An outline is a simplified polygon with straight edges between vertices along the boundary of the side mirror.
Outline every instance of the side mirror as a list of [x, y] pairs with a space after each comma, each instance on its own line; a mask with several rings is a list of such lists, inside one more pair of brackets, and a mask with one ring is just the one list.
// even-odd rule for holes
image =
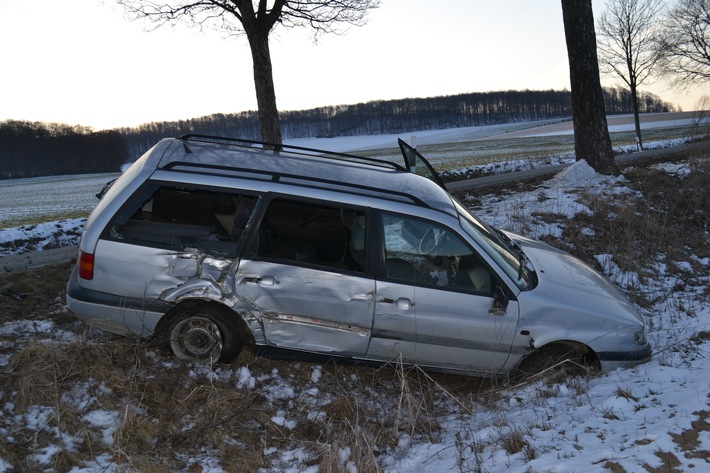
[[488, 312], [494, 315], [501, 316], [506, 315], [506, 310], [509, 302], [509, 298], [502, 287], [498, 285], [494, 290], [494, 298], [492, 307]]

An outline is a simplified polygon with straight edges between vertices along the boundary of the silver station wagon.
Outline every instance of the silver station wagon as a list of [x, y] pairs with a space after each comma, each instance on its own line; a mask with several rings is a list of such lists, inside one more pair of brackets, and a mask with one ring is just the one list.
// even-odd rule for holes
[[594, 369], [607, 370], [643, 362], [652, 355], [643, 322], [635, 307], [607, 280], [579, 260], [544, 243], [492, 228], [475, 217], [449, 194], [432, 168], [417, 151], [400, 140], [404, 164], [338, 153], [189, 134], [179, 139], [164, 139], [146, 153], [107, 190], [88, 219], [80, 245], [80, 256], [68, 285], [68, 307], [77, 317], [92, 325], [114, 333], [155, 337], [182, 359], [229, 363], [246, 344], [269, 356], [415, 364], [428, 369], [474, 375], [532, 374], [566, 359]]

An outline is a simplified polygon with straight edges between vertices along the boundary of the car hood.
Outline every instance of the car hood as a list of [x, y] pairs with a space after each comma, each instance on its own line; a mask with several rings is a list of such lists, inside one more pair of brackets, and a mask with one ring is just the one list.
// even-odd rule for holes
[[542, 299], [554, 300], [561, 305], [580, 308], [584, 311], [593, 312], [597, 315], [643, 324], [643, 320], [638, 310], [621, 291], [602, 275], [580, 260], [543, 242], [530, 239], [518, 235], [510, 234], [508, 235], [520, 246], [534, 267], [538, 278], [538, 284], [532, 291]]

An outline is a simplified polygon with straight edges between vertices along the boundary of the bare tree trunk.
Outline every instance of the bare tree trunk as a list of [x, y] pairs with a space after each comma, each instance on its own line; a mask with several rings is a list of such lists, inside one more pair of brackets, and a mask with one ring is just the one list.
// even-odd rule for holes
[[635, 82], [631, 88], [632, 102], [634, 116], [635, 130], [636, 134], [638, 151], [640, 151], [643, 149], [643, 145], [640, 124], [639, 106], [636, 83]]
[[569, 60], [576, 160], [586, 159], [590, 166], [598, 172], [605, 174], [619, 174], [619, 170], [615, 163], [608, 128], [600, 79], [596, 47], [596, 39], [591, 0], [562, 0], [563, 19]]
[[268, 39], [269, 32], [267, 29], [264, 33], [257, 32], [247, 33], [252, 55], [255, 85], [259, 118], [261, 129], [262, 141], [278, 145], [282, 144], [282, 137], [279, 116], [276, 101]]

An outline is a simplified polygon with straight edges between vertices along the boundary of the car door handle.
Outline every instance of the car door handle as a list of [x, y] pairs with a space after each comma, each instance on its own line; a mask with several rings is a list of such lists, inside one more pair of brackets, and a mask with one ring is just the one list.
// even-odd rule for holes
[[384, 298], [380, 300], [382, 303], [391, 304], [395, 304], [399, 309], [403, 310], [407, 310], [414, 307], [414, 305], [409, 298], [399, 298], [395, 300], [391, 298]]
[[278, 283], [275, 277], [271, 276], [263, 276], [258, 279], [257, 283], [261, 286], [269, 287], [274, 286]]
[[249, 277], [244, 277], [242, 280], [243, 283], [255, 283], [259, 285], [265, 287], [269, 287], [274, 286], [279, 283], [276, 278], [272, 276], [253, 276]]

